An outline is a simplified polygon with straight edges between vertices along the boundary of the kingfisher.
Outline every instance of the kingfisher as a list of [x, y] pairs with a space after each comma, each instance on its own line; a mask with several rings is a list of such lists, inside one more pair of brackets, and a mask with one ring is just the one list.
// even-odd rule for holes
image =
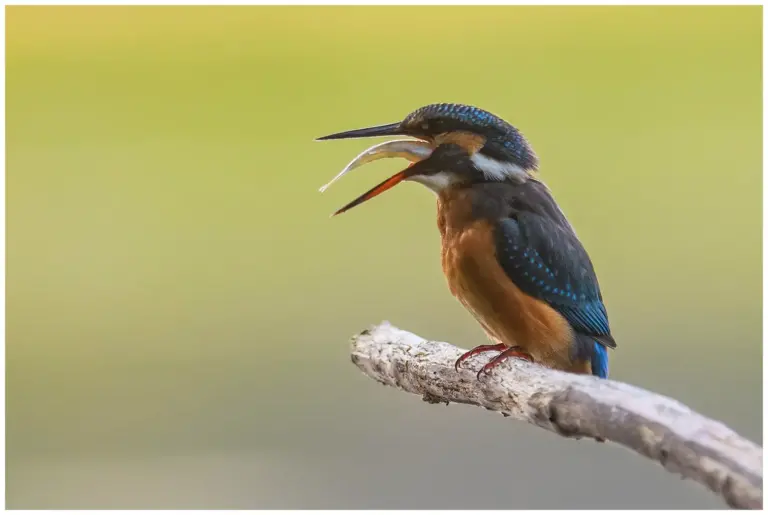
[[499, 352], [477, 372], [478, 380], [508, 358], [522, 358], [557, 370], [608, 378], [608, 348], [616, 348], [599, 284], [591, 259], [547, 186], [537, 177], [539, 158], [521, 131], [495, 114], [464, 104], [440, 103], [420, 107], [398, 122], [331, 134], [317, 140], [401, 136], [408, 137], [374, 145], [359, 155], [320, 191], [351, 170], [380, 158], [405, 157], [411, 164], [333, 213], [338, 215], [386, 191], [403, 181], [419, 182], [437, 195], [437, 225], [441, 235], [441, 263], [450, 291], [480, 324], [492, 343], [478, 346], [460, 356], [455, 364], [456, 371], [469, 357], [490, 351]]

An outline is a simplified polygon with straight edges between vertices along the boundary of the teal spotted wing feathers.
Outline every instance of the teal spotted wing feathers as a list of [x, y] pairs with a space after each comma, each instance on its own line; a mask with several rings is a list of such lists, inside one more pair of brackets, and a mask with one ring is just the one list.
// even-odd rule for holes
[[567, 320], [576, 334], [579, 342], [577, 353], [592, 360], [593, 373], [602, 377], [607, 376], [607, 356], [603, 349], [597, 347], [594, 342], [605, 347], [616, 348], [616, 343], [611, 335], [608, 317], [591, 260], [571, 228], [550, 217], [526, 211], [518, 211], [496, 222], [495, 239], [497, 258], [504, 271], [523, 292], [547, 303]]

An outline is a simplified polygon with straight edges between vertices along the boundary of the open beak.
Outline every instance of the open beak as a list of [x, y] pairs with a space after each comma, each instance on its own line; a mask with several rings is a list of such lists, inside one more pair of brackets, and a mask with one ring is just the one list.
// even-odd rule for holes
[[[350, 171], [363, 165], [384, 158], [400, 157], [409, 160], [412, 164], [423, 160], [429, 157], [434, 149], [428, 142], [416, 140], [394, 140], [372, 146], [360, 154], [351, 162], [335, 177], [328, 183], [319, 189], [324, 192], [331, 184]], [[332, 217], [348, 210], [386, 191], [414, 174], [413, 164], [409, 167], [384, 181], [334, 213]]]
[[368, 200], [369, 200], [390, 189], [399, 183], [408, 178], [411, 167], [409, 164], [409, 167], [402, 171], [392, 176], [346, 205], [335, 212], [330, 216], [335, 216], [344, 212]]

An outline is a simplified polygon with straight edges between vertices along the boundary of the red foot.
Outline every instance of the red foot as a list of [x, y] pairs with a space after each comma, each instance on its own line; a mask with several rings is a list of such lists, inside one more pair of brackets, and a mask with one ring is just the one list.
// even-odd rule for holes
[[461, 363], [473, 356], [481, 353], [493, 351], [504, 351], [507, 347], [506, 345], [499, 343], [501, 344], [489, 345], [481, 345], [474, 348], [460, 356], [455, 363], [455, 368], [457, 372]]
[[527, 353], [521, 350], [521, 347], [515, 346], [517, 347], [512, 347], [505, 350], [495, 357], [480, 369], [477, 375], [479, 381], [481, 374], [488, 375], [491, 370], [510, 357], [516, 357], [528, 360], [528, 361], [533, 362], [533, 358]]

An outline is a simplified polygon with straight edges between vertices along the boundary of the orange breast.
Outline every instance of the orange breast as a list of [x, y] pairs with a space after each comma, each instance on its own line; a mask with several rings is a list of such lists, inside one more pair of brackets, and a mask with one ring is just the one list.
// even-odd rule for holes
[[461, 199], [461, 193], [454, 193], [452, 197], [441, 197], [439, 201], [439, 222], [442, 238], [442, 265], [451, 292], [475, 317], [491, 336], [509, 346], [519, 346], [532, 356], [536, 362], [558, 369], [578, 371], [584, 365], [572, 363], [570, 357], [570, 348], [573, 335], [570, 326], [564, 318], [547, 304], [524, 293], [510, 280], [497, 261], [492, 226], [487, 220], [471, 220], [471, 206], [467, 204], [468, 198]]

